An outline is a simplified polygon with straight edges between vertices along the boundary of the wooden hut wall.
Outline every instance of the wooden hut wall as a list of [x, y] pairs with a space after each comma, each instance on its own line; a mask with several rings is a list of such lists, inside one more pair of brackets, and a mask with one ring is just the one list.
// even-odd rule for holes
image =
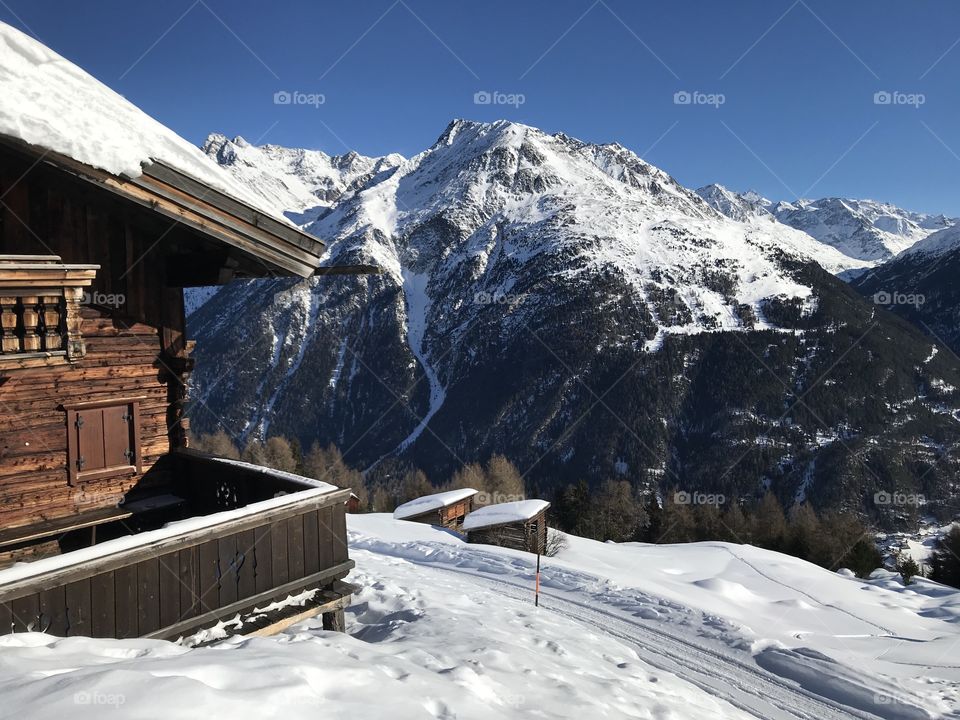
[[500, 546], [542, 554], [546, 549], [547, 530], [545, 513], [541, 513], [528, 521], [508, 524], [487, 528], [480, 528], [468, 531], [467, 536], [468, 542]]
[[472, 497], [442, 508], [439, 513], [440, 521], [441, 526], [452, 529], [458, 529], [463, 523], [464, 518], [472, 510]]
[[[0, 211], [0, 254], [59, 255], [65, 263], [91, 263], [101, 265], [89, 296], [103, 304], [83, 306], [81, 330], [87, 354], [74, 364], [32, 370], [0, 377], [0, 525], [8, 528], [66, 516], [85, 510], [115, 505], [119, 496], [141, 481], [160, 455], [184, 441], [186, 421], [180, 417], [185, 399], [184, 373], [186, 365], [182, 289], [166, 287], [164, 248], [183, 234], [182, 230], [42, 162], [34, 163], [0, 146], [0, 194], [5, 195]], [[70, 483], [68, 477], [66, 413], [63, 404], [139, 397], [139, 432], [142, 456], [141, 473]]]

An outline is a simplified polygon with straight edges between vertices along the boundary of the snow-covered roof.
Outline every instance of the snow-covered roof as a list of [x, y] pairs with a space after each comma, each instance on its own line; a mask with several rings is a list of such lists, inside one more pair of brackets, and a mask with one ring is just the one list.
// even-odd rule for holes
[[413, 517], [448, 506], [477, 494], [477, 490], [470, 488], [466, 488], [442, 492], [421, 497], [403, 504], [396, 508], [393, 514], [395, 519], [403, 519]]
[[293, 226], [277, 209], [266, 204], [197, 148], [77, 66], [13, 27], [0, 23], [0, 134], [118, 176], [136, 178], [142, 174], [144, 165], [159, 161], [288, 225]]
[[468, 514], [465, 519], [462, 527], [465, 531], [527, 521], [538, 515], [550, 506], [549, 502], [537, 499], [527, 500], [503, 503], [485, 506]]

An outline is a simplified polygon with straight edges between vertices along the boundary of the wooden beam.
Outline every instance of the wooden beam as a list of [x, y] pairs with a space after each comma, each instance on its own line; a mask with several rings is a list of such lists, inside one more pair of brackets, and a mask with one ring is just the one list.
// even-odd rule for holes
[[354, 560], [349, 560], [309, 576], [278, 585], [251, 597], [223, 606], [189, 619], [141, 636], [150, 639], [174, 639], [192, 634], [221, 620], [248, 613], [264, 603], [268, 603], [279, 597], [295, 592], [300, 592], [313, 586], [321, 586], [328, 582], [345, 577], [355, 566]]
[[193, 178], [162, 162], [155, 160], [144, 168], [144, 175], [158, 180], [194, 197], [201, 198], [205, 201], [253, 225], [264, 229], [314, 255], [321, 255], [325, 244], [322, 240], [306, 233], [294, 226], [280, 221], [238, 199], [225, 194]]
[[[207, 237], [238, 249], [250, 258], [267, 264], [261, 275], [268, 275], [270, 268], [308, 278], [318, 265], [323, 242], [262, 213], [254, 223], [253, 209], [181, 173], [177, 182], [183, 187], [199, 186], [203, 190], [197, 197], [148, 174], [135, 178], [123, 178], [84, 164], [63, 155], [38, 148], [9, 137], [0, 137], [0, 143], [33, 159], [42, 158], [43, 164], [68, 173], [84, 181], [92, 183], [164, 217], [170, 218]], [[208, 192], [221, 204], [219, 208], [204, 200]], [[149, 166], [157, 174], [164, 174], [156, 162]], [[231, 213], [231, 209], [239, 213], [245, 208], [239, 216]], [[173, 176], [168, 173], [164, 176], [170, 181]], [[190, 183], [181, 182], [185, 177]]]

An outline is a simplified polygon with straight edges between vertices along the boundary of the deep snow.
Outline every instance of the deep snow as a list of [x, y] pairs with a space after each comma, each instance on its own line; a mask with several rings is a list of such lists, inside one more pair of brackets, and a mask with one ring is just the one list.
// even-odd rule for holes
[[960, 668], [953, 660], [960, 615], [960, 593], [922, 581], [907, 590], [888, 572], [865, 582], [768, 551], [722, 543], [663, 546], [605, 544], [574, 538], [559, 558], [544, 559], [541, 607], [533, 608], [533, 557], [522, 552], [465, 544], [450, 532], [382, 515], [349, 516], [351, 554], [358, 566], [351, 579], [362, 587], [348, 613], [348, 636], [324, 632], [318, 620], [305, 622], [274, 638], [231, 639], [210, 647], [191, 649], [161, 641], [109, 641], [24, 634], [0, 638], [0, 716], [40, 718], [198, 718], [463, 718], [738, 718], [957, 717]]

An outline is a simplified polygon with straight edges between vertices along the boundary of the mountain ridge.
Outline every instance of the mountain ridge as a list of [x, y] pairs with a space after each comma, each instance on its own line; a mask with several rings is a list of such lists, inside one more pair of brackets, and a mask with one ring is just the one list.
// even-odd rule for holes
[[[442, 476], [462, 464], [502, 451], [521, 465], [533, 486], [625, 475], [638, 485], [671, 483], [723, 491], [732, 497], [771, 485], [791, 499], [801, 486], [820, 502], [863, 503], [862, 492], [920, 462], [932, 465], [924, 482], [943, 483], [949, 463], [936, 468], [934, 447], [913, 443], [915, 433], [951, 437], [957, 421], [937, 408], [954, 406], [960, 374], [944, 352], [929, 361], [931, 342], [864, 300], [813, 261], [842, 255], [783, 225], [732, 221], [658, 169], [616, 144], [597, 145], [511, 123], [451, 123], [429, 149], [371, 178], [305, 227], [330, 242], [327, 261], [339, 264], [373, 262], [384, 267], [384, 275], [241, 284], [223, 289], [190, 317], [200, 362], [194, 375], [199, 431], [225, 426], [243, 436], [279, 432], [310, 442], [335, 442], [361, 467], [396, 455]], [[227, 380], [218, 379], [238, 346], [246, 349], [242, 371]], [[878, 474], [845, 456], [851, 444], [885, 470]], [[910, 407], [913, 420], [893, 422], [892, 408]], [[864, 394], [879, 394], [878, 403], [856, 400]], [[745, 461], [726, 468], [741, 451]]]

